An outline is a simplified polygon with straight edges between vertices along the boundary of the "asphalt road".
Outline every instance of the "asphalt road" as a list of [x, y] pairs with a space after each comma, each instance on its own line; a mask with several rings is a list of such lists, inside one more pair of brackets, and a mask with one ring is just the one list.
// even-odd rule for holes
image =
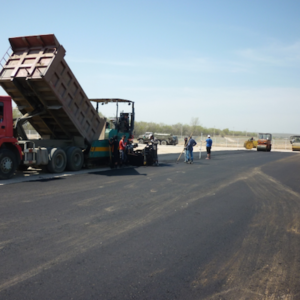
[[131, 168], [11, 184], [0, 187], [0, 299], [185, 299], [300, 299], [300, 155], [293, 153], [241, 151], [213, 154], [213, 160], [198, 160], [192, 165], [172, 163], [169, 156], [161, 156], [161, 166]]

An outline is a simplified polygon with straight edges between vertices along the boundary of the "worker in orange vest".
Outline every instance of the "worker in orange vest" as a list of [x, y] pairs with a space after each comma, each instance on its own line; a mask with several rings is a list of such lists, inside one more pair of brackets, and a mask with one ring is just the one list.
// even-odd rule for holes
[[120, 165], [121, 165], [126, 162], [127, 158], [126, 159], [125, 147], [126, 149], [126, 144], [125, 140], [126, 136], [124, 134], [121, 139], [119, 143], [120, 159]]

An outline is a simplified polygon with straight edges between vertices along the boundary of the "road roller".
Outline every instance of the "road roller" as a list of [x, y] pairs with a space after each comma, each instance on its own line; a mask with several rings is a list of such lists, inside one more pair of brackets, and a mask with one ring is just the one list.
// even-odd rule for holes
[[271, 151], [272, 143], [272, 134], [268, 133], [259, 133], [257, 148], [257, 151], [266, 151], [270, 152]]
[[244, 142], [244, 147], [249, 150], [253, 148], [257, 148], [257, 146], [258, 142], [252, 138], [248, 139], [248, 140]]
[[290, 142], [292, 146], [292, 151], [300, 151], [300, 136], [291, 136], [290, 138]]

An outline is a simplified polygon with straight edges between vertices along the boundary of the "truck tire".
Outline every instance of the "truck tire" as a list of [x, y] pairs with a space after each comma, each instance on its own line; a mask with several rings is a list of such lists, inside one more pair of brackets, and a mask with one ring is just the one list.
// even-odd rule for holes
[[159, 144], [164, 145], [168, 145], [167, 141], [165, 140], [161, 140], [161, 143]]
[[66, 166], [67, 170], [72, 171], [76, 171], [81, 170], [84, 162], [84, 157], [81, 149], [77, 147], [71, 147], [67, 150], [66, 154], [67, 158], [67, 164]]
[[1, 149], [0, 152], [0, 179], [8, 179], [12, 177], [17, 168], [17, 160], [15, 154], [11, 151], [7, 149]]
[[60, 148], [50, 148], [50, 150], [48, 150], [49, 156], [49, 161], [47, 167], [48, 171], [52, 173], [60, 173], [64, 171], [66, 167], [67, 161], [67, 159], [66, 154], [64, 150]]

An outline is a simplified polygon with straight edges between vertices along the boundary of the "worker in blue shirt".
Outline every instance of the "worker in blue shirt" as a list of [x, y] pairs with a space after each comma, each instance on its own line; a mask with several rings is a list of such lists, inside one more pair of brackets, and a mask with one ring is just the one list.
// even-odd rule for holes
[[211, 149], [213, 141], [212, 140], [210, 136], [211, 135], [208, 135], [206, 141], [206, 142], [207, 158], [205, 159], [210, 159], [211, 153]]
[[188, 163], [192, 164], [193, 162], [193, 147], [198, 144], [196, 142], [191, 136], [187, 144], [187, 148], [188, 156], [189, 156], [188, 160], [187, 164]]

